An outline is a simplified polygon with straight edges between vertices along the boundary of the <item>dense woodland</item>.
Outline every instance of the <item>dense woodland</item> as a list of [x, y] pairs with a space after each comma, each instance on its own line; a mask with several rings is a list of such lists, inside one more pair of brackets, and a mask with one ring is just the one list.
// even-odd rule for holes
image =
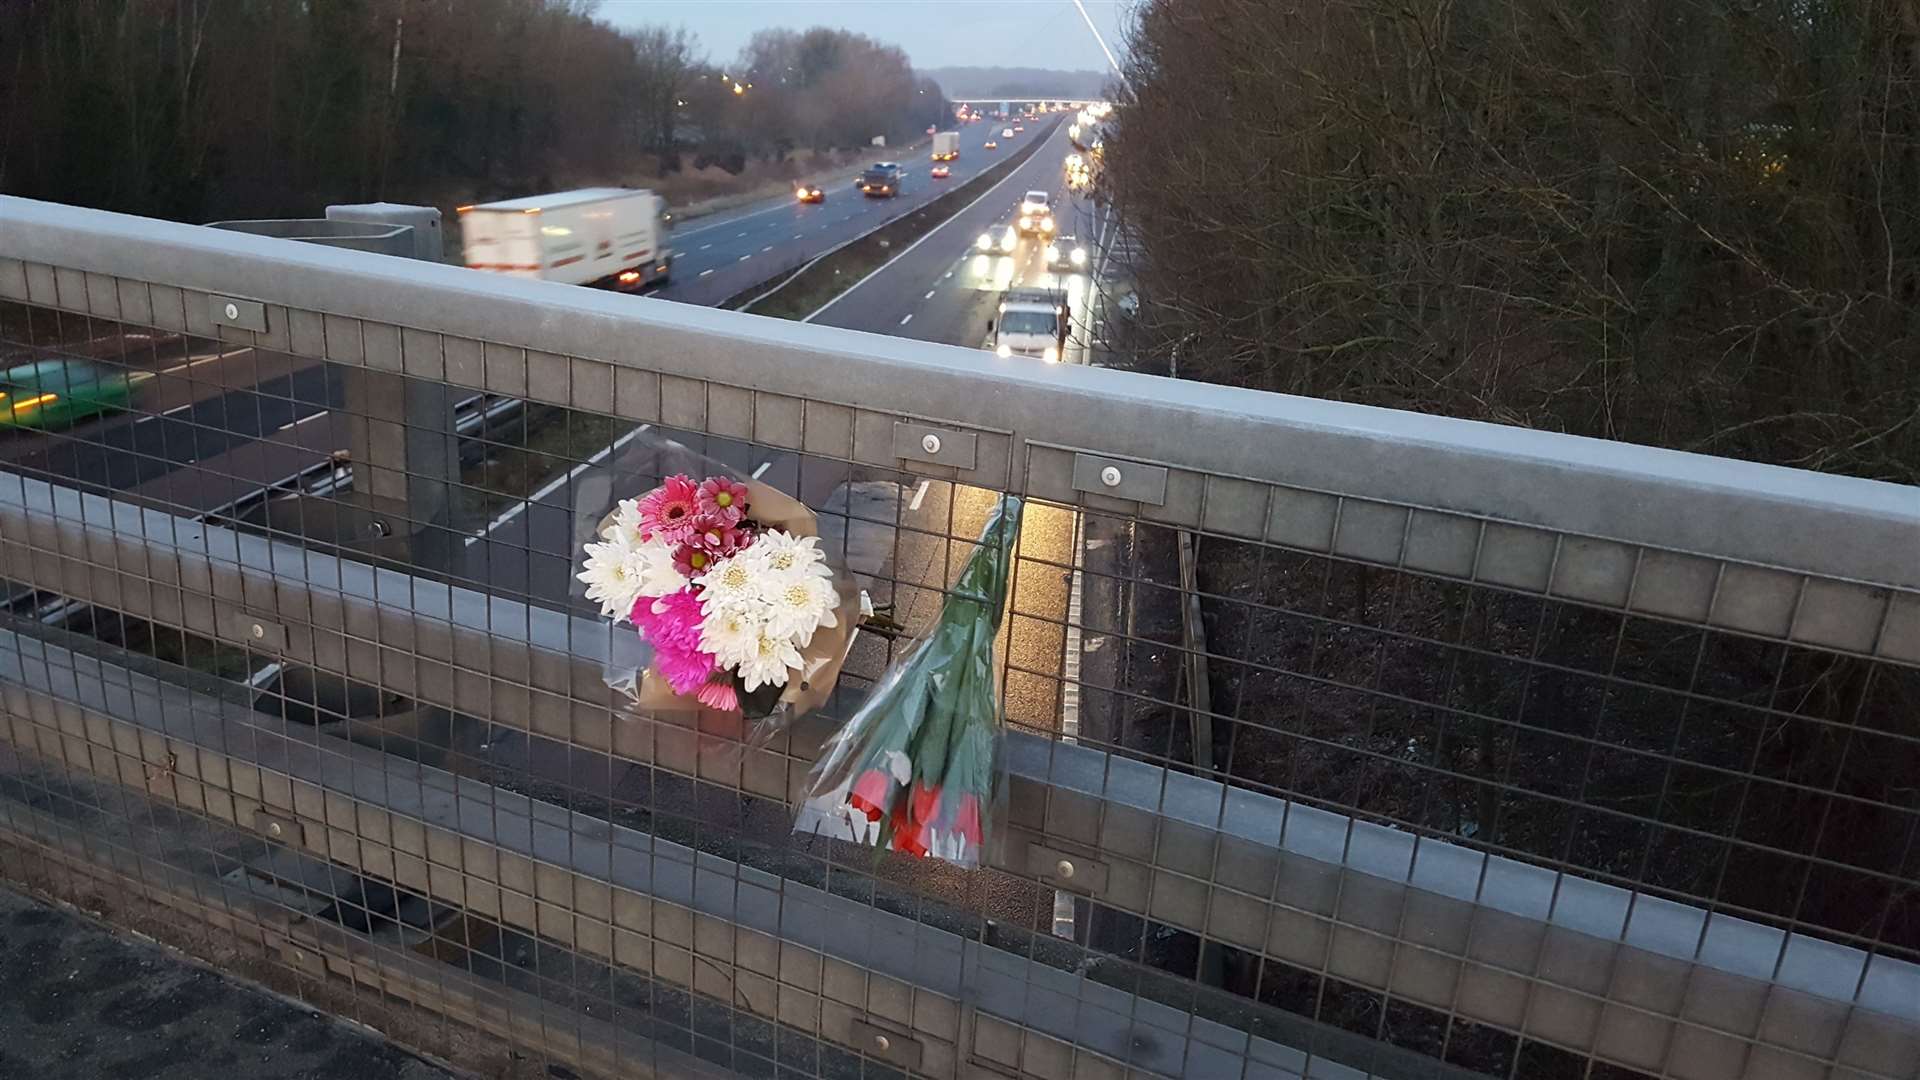
[[1020, 67], [949, 66], [930, 70], [925, 73], [937, 81], [952, 98], [1037, 97], [1057, 97], [1071, 99], [1099, 99], [1106, 93], [1107, 73], [1101, 70], [1066, 70]]
[[876, 134], [896, 139], [919, 133], [945, 112], [939, 86], [916, 75], [902, 52], [845, 30], [767, 31], [733, 62], [709, 62], [689, 34], [665, 28], [617, 30], [594, 17], [594, 4], [574, 0], [0, 0], [0, 192], [188, 220], [314, 214], [326, 203], [377, 199], [432, 203], [448, 192], [494, 197], [586, 183], [638, 183], [679, 169], [718, 165], [732, 172], [797, 150], [863, 146]]
[[1104, 182], [1146, 254], [1138, 271], [1159, 355], [1178, 347], [1182, 376], [1498, 421], [1906, 482], [1920, 480], [1920, 9], [1915, 0], [1359, 0], [1278, 8], [1267, 0], [1144, 0], [1133, 33]]
[[[1142, 0], [1105, 140], [1101, 186], [1132, 239], [1141, 365], [1189, 378], [1555, 430], [1913, 484], [1920, 481], [1920, 1], [1907, 0], [1360, 0], [1294, 5], [1262, 0]], [[1914, 777], [1920, 774], [1920, 670], [1395, 570], [1205, 537], [1196, 562], [1210, 652], [1210, 700], [1236, 712], [1211, 728], [1215, 766], [1238, 782], [1780, 924], [1789, 920], [1906, 958], [1920, 954], [1920, 896], [1912, 890]], [[1502, 1076], [1600, 1075], [1548, 1048], [1484, 1028], [1447, 1044], [1448, 1018], [1228, 949], [1221, 980], [1272, 1003]], [[1149, 758], [1190, 761], [1185, 717], [1139, 697], [1121, 705], [1128, 747]], [[1126, 656], [1130, 693], [1180, 637], [1178, 614]], [[1135, 550], [1170, 563], [1173, 542], [1141, 538]], [[1163, 967], [1202, 957], [1198, 944], [1154, 958]]]

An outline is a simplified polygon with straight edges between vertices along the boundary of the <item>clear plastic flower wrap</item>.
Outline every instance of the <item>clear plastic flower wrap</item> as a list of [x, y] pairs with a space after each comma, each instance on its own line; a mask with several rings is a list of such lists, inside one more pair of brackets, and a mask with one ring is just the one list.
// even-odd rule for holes
[[819, 706], [832, 692], [864, 611], [865, 595], [823, 546], [816, 514], [797, 498], [646, 428], [625, 437], [607, 463], [576, 484], [577, 593], [622, 631], [630, 628], [644, 644], [637, 669], [609, 660], [606, 680], [632, 694], [638, 712], [731, 712], [764, 726], [776, 718], [782, 724]]
[[852, 717], [826, 742], [810, 774], [795, 825], [796, 831], [833, 836], [969, 867], [978, 866], [983, 850], [998, 839], [994, 827], [1001, 799], [1002, 732], [995, 692], [994, 643], [1001, 621], [1023, 503], [1015, 497], [1001, 497], [929, 633], [884, 675]]

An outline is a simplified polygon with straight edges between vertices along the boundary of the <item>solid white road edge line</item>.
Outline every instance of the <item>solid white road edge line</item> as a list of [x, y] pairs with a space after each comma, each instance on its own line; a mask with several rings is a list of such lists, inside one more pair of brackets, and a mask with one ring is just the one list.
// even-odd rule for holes
[[489, 535], [503, 525], [513, 520], [525, 511], [527, 507], [551, 494], [609, 456], [637, 436], [650, 429], [651, 424], [644, 424], [620, 437], [587, 459], [540, 488], [530, 496], [511, 505], [480, 531], [465, 538], [464, 545], [470, 546]]

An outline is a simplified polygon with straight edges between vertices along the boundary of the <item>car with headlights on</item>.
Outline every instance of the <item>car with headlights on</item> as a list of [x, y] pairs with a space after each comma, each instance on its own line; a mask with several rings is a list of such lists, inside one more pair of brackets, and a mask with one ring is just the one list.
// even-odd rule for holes
[[1045, 252], [1046, 264], [1049, 270], [1064, 270], [1068, 272], [1080, 272], [1086, 268], [1088, 261], [1088, 251], [1070, 234], [1061, 234], [1055, 236], [1048, 245]]
[[947, 179], [951, 176], [950, 167], [944, 164], [940, 164], [932, 167], [930, 171], [930, 178], [938, 180]]
[[825, 196], [824, 188], [816, 184], [801, 184], [796, 186], [795, 193], [798, 202], [819, 204], [824, 202]]
[[989, 139], [983, 144], [983, 149], [988, 150], [997, 150], [999, 145], [996, 140]]
[[1030, 190], [1024, 195], [1017, 212], [1018, 231], [1023, 235], [1052, 235], [1056, 229], [1051, 209], [1051, 200], [1048, 192], [1041, 190]]
[[976, 247], [979, 252], [990, 253], [997, 251], [1004, 254], [1012, 253], [1018, 244], [1018, 237], [1015, 227], [1009, 226], [997, 235], [991, 231], [981, 233], [976, 241]]
[[0, 427], [27, 428], [47, 430], [67, 428], [82, 420], [127, 408], [132, 397], [133, 378], [122, 369], [86, 360], [70, 359], [48, 359], [12, 367], [0, 373]]

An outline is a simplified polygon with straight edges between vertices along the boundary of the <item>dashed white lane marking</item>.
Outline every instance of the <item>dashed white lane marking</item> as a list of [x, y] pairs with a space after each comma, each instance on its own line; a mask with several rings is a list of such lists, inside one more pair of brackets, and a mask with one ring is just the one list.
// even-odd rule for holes
[[901, 318], [899, 325], [903, 326], [910, 322], [913, 316], [911, 312]]
[[713, 273], [714, 269], [711, 268], [700, 272], [699, 277], [704, 277], [709, 275]]
[[276, 431], [285, 431], [298, 426], [327, 415], [326, 411], [322, 410], [290, 422], [279, 427]]
[[929, 487], [930, 480], [924, 478], [920, 483], [909, 505], [909, 512], [917, 512], [920, 508]]
[[702, 251], [710, 249], [713, 245], [711, 243], [700, 245], [699, 251], [700, 250]]
[[923, 299], [931, 299], [935, 293], [935, 290], [930, 289], [924, 294]]
[[162, 369], [158, 374], [169, 375], [188, 370], [199, 365], [223, 359], [232, 354], [222, 353], [218, 353], [203, 357]]

